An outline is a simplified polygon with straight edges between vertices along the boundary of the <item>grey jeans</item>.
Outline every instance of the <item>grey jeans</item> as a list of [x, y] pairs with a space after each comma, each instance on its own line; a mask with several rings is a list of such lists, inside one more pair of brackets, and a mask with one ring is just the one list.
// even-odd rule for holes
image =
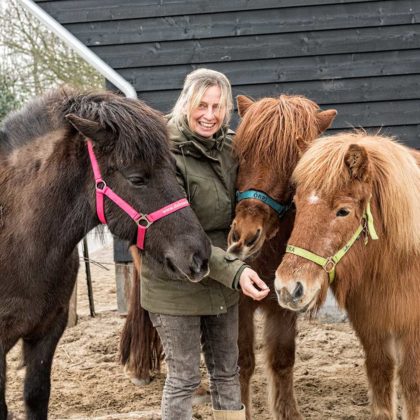
[[238, 361], [238, 304], [228, 308], [227, 314], [203, 316], [175, 316], [150, 313], [150, 317], [159, 334], [164, 348], [167, 367], [167, 375], [162, 398], [162, 420], [190, 420], [192, 416], [192, 395], [201, 382], [200, 365], [200, 353], [202, 348], [204, 355], [205, 361], [210, 377], [210, 389], [213, 408], [217, 410], [240, 410], [242, 406], [241, 402]]

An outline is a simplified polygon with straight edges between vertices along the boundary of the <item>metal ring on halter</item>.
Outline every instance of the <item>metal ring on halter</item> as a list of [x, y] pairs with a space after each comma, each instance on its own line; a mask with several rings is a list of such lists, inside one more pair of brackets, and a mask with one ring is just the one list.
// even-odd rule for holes
[[95, 187], [96, 185], [96, 190], [99, 191], [103, 192], [107, 186], [105, 181], [103, 180], [98, 180], [94, 183], [96, 184]]
[[137, 225], [142, 226], [140, 227], [146, 228], [150, 227], [150, 226], [153, 222], [150, 221], [147, 217], [147, 216], [142, 214], [138, 220], [136, 220]]
[[322, 267], [327, 273], [334, 271], [336, 264], [333, 260], [332, 257], [330, 257], [326, 259], [326, 261]]

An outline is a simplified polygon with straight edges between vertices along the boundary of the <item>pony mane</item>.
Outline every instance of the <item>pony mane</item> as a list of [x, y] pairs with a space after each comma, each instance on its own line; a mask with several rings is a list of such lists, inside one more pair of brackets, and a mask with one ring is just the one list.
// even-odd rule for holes
[[2, 122], [0, 129], [0, 147], [3, 153], [7, 153], [28, 143], [32, 140], [58, 128], [47, 116], [47, 101], [50, 93], [34, 98], [28, 102], [19, 110], [9, 113]]
[[353, 133], [342, 133], [316, 140], [302, 156], [292, 176], [292, 181], [306, 191], [315, 191], [319, 194], [327, 197], [331, 197], [349, 187], [352, 181], [347, 167], [345, 163], [345, 156], [351, 144], [357, 144], [364, 147], [368, 154], [372, 188], [373, 201], [378, 204], [378, 209], [385, 234], [392, 242], [393, 248], [405, 254], [420, 254], [420, 171], [413, 153], [406, 147], [396, 142], [393, 138], [376, 135], [371, 136], [361, 130]]
[[169, 158], [169, 152], [165, 122], [161, 114], [154, 110], [138, 99], [130, 99], [108, 91], [92, 91], [82, 92], [69, 87], [62, 87], [50, 91], [31, 101], [19, 111], [10, 114], [5, 121], [1, 130], [0, 146], [3, 150], [10, 151], [23, 145], [52, 131], [64, 128], [68, 131], [75, 130], [66, 119], [66, 115], [72, 113], [82, 118], [98, 122], [102, 126], [113, 133], [115, 141], [111, 144], [100, 145], [108, 150], [112, 150], [116, 158], [123, 162], [129, 162], [138, 157], [152, 166], [160, 160], [164, 161]]
[[276, 98], [264, 98], [252, 104], [245, 114], [237, 130], [233, 145], [235, 152], [239, 158], [255, 165], [265, 164], [269, 162], [276, 166], [279, 171], [287, 172], [289, 168], [289, 162], [297, 162], [300, 152], [297, 141], [301, 142], [301, 145], [306, 145], [318, 135], [316, 114], [320, 109], [316, 103], [302, 96], [295, 96], [281, 95]]

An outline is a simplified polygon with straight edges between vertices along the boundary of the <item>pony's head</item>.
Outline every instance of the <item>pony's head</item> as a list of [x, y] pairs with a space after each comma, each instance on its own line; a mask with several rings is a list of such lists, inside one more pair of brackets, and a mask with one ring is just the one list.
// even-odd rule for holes
[[379, 136], [370, 136], [362, 132], [337, 135], [317, 140], [302, 157], [293, 174], [293, 181], [297, 184], [294, 199], [296, 210], [295, 223], [284, 258], [276, 272], [275, 287], [280, 306], [296, 311], [303, 311], [318, 307], [324, 301], [329, 283], [333, 282], [339, 303], [344, 304], [346, 295], [362, 281], [368, 281], [369, 276], [378, 274], [388, 262], [384, 261], [386, 250], [392, 250], [392, 264], [398, 264], [402, 257], [406, 262], [408, 256], [418, 254], [420, 242], [420, 172], [413, 156], [407, 149], [388, 138]]
[[236, 215], [231, 227], [228, 240], [228, 252], [237, 257], [244, 259], [257, 255], [265, 241], [275, 236], [279, 226], [279, 219], [290, 204], [291, 191], [289, 180], [300, 156], [310, 143], [330, 126], [336, 114], [335, 110], [321, 111], [317, 104], [304, 97], [282, 95], [277, 98], [264, 98], [255, 102], [244, 96], [238, 96], [237, 101], [239, 115], [242, 119], [237, 131], [234, 142], [234, 148], [239, 159], [239, 170], [236, 189], [240, 192], [251, 190], [262, 193], [263, 200], [252, 198], [239, 201], [236, 207]]
[[[78, 145], [79, 152], [82, 156], [86, 178], [86, 196], [89, 201], [93, 219], [98, 222], [95, 192], [95, 183], [86, 145], [86, 139], [91, 139], [102, 177], [107, 186], [139, 213], [150, 214], [184, 197], [176, 178], [174, 160], [170, 152], [165, 123], [161, 115], [139, 100], [128, 99], [109, 92], [77, 94], [67, 92], [52, 108], [59, 111], [68, 127], [68, 136], [73, 138], [73, 143]], [[210, 244], [196, 217], [190, 207], [185, 207], [155, 222], [147, 230], [145, 241], [145, 257], [158, 268], [163, 269], [172, 277], [187, 278], [192, 281], [199, 281], [208, 271], [208, 261], [210, 253]], [[122, 239], [135, 243], [138, 227], [128, 214], [110, 200], [105, 198], [104, 211], [107, 224], [112, 233]]]

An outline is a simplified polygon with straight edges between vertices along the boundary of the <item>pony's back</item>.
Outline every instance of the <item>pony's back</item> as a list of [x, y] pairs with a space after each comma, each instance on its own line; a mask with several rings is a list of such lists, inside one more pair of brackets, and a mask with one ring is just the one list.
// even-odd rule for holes
[[18, 111], [11, 112], [3, 121], [0, 127], [0, 153], [5, 154], [10, 153], [11, 151], [28, 143], [33, 139], [38, 138], [55, 129], [58, 128], [58, 120], [50, 118], [49, 108], [55, 103], [59, 102], [63, 94], [64, 90], [53, 90], [42, 96], [33, 99]]

